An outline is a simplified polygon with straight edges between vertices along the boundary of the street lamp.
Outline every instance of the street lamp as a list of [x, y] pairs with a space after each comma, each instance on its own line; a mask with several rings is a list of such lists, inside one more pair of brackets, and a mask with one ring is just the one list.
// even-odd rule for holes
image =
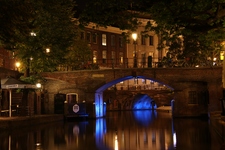
[[18, 62], [16, 63], [17, 71], [19, 71], [19, 69], [20, 63]]
[[31, 36], [36, 36], [36, 33], [32, 32], [31, 31]]
[[135, 47], [134, 45], [135, 52], [134, 55], [134, 66], [132, 67], [137, 68], [137, 58], [136, 49], [136, 45], [137, 41], [136, 43], [137, 37], [137, 33], [133, 33], [132, 35], [134, 42]]
[[36, 86], [37, 88], [41, 88], [41, 84], [39, 83], [37, 83]]
[[48, 48], [46, 48], [46, 53], [50, 53], [50, 49]]

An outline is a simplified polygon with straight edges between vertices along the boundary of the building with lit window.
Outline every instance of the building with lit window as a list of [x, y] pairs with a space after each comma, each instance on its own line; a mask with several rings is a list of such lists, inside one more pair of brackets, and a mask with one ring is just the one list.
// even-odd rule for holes
[[[137, 38], [135, 42], [132, 36], [132, 32], [128, 30], [121, 30], [117, 27], [107, 26], [108, 28], [100, 27], [93, 29], [96, 25], [93, 23], [89, 24], [81, 34], [81, 38], [87, 40], [90, 44], [93, 56], [93, 63], [97, 63], [101, 68], [105, 68], [102, 66], [108, 67], [112, 67], [112, 66], [120, 68], [132, 68], [134, 64], [134, 58], [136, 53], [137, 65], [138, 68], [156, 67], [157, 63], [166, 55], [166, 50], [158, 51], [157, 48], [160, 39], [156, 33], [152, 31], [148, 33], [148, 36], [141, 33], [145, 30], [145, 26], [150, 19], [145, 19], [139, 18], [138, 20], [143, 23], [138, 26], [137, 32], [136, 30]], [[130, 33], [130, 38], [125, 41], [122, 35], [123, 32]]]
[[0, 67], [12, 70], [16, 70], [16, 60], [13, 56], [14, 54], [14, 52], [5, 50], [3, 47], [0, 47]]
[[139, 24], [137, 29], [135, 33], [137, 34], [137, 38], [135, 40], [131, 35], [129, 39], [131, 42], [127, 44], [128, 49], [128, 53], [129, 67], [132, 67], [133, 62], [134, 64], [134, 58], [136, 54], [137, 64], [137, 68], [157, 67], [157, 63], [161, 61], [164, 56], [166, 56], [166, 50], [158, 51], [157, 49], [159, 41], [160, 43], [160, 39], [159, 37], [154, 31], [150, 31], [144, 34], [141, 33], [144, 31], [145, 31], [145, 27], [148, 21], [152, 22], [153, 23], [154, 21], [149, 19], [139, 18], [137, 18], [140, 23], [141, 21], [141, 24]]
[[128, 63], [127, 56], [127, 45], [125, 40], [123, 40], [122, 33], [123, 31], [118, 28], [114, 27], [109, 27], [105, 28], [103, 27], [99, 27], [95, 29], [93, 29], [94, 24], [89, 24], [91, 25], [87, 26], [83, 32], [81, 32], [81, 39], [83, 39], [87, 40], [91, 48], [92, 54], [93, 54], [93, 58], [92, 63], [98, 64], [101, 68], [110, 68], [114, 67], [123, 68], [127, 68], [127, 61]]

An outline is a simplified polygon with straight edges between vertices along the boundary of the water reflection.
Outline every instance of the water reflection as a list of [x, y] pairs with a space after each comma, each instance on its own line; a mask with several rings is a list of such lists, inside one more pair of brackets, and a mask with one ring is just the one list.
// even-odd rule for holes
[[157, 119], [157, 115], [156, 111], [152, 110], [154, 111], [150, 110], [144, 110], [140, 111], [134, 111], [132, 112], [134, 116], [135, 122], [139, 123], [141, 126], [146, 126], [146, 127], [150, 125], [154, 120], [156, 117]]
[[152, 150], [197, 150], [201, 149], [208, 150], [213, 150], [217, 148], [219, 149], [221, 143], [216, 143], [219, 141], [214, 139], [216, 134], [213, 134], [213, 130], [211, 130], [207, 120], [193, 119], [176, 119], [172, 120], [171, 116], [164, 114], [157, 114], [153, 111], [127, 111], [121, 112], [107, 112], [107, 117], [99, 119], [86, 121], [57, 122], [25, 128], [22, 128], [18, 130], [6, 131], [0, 133], [0, 150], [65, 150], [69, 149], [96, 150], [134, 150], [138, 149], [145, 150], [151, 149]]

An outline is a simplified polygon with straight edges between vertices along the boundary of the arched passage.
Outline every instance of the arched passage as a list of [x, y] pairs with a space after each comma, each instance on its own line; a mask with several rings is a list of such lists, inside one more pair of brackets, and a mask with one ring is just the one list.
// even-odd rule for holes
[[105, 116], [104, 115], [103, 108], [103, 91], [105, 91], [105, 90], [113, 85], [126, 80], [138, 78], [142, 79], [146, 79], [153, 80], [162, 84], [170, 88], [170, 89], [174, 90], [173, 88], [168, 85], [165, 84], [161, 82], [151, 78], [140, 76], [135, 76], [137, 77], [132, 76], [128, 76], [126, 77], [120, 78], [107, 83], [100, 87], [95, 91], [95, 114], [96, 118], [101, 117]]

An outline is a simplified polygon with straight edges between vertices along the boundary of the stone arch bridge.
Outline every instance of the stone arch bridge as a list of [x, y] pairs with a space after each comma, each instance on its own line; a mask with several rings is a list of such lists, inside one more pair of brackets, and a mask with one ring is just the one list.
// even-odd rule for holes
[[[134, 78], [138, 78], [149, 79], [154, 80], [166, 85], [174, 90], [174, 91], [173, 117], [199, 116], [204, 115], [212, 111], [221, 110], [219, 98], [222, 98], [223, 94], [222, 81], [222, 67], [211, 67], [209, 68], [148, 68], [126, 69], [91, 70], [71, 71], [64, 72], [42, 73], [42, 76], [47, 79], [44, 85], [45, 97], [47, 103], [45, 107], [49, 113], [53, 113], [54, 107], [54, 95], [58, 93], [60, 94], [77, 93], [78, 95], [78, 102], [85, 100], [90, 107], [87, 107], [87, 111], [94, 117], [103, 117], [103, 91], [109, 87], [113, 85], [122, 81]], [[90, 109], [95, 101], [95, 106], [94, 110]]]

